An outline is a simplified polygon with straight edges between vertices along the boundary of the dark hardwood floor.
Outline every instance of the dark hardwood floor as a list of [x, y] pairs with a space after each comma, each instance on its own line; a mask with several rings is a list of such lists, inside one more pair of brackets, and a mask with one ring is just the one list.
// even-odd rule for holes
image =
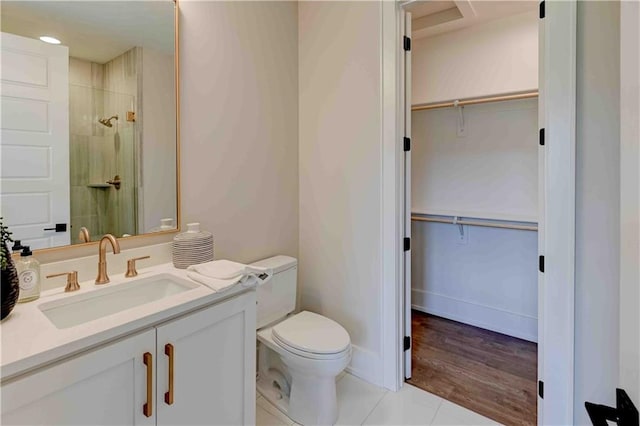
[[412, 377], [409, 383], [506, 425], [534, 425], [537, 421], [537, 344], [490, 331], [419, 312], [414, 310], [412, 314]]

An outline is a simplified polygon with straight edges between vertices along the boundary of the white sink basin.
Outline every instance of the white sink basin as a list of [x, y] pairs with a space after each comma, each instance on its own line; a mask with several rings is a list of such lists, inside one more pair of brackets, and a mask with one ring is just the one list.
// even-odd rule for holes
[[155, 301], [199, 287], [198, 284], [167, 274], [160, 274], [150, 277], [133, 280], [125, 284], [117, 285], [110, 287], [108, 283], [105, 288], [87, 293], [67, 297], [54, 301], [41, 304], [39, 308], [48, 319], [59, 329], [65, 329]]

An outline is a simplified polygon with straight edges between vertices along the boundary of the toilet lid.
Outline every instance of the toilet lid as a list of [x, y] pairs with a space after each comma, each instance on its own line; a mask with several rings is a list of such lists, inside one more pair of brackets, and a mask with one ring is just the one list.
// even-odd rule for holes
[[332, 320], [317, 314], [306, 311], [300, 313], [289, 318], [273, 327], [272, 333], [279, 342], [298, 350], [310, 353], [319, 354], [335, 354], [345, 351], [350, 346], [350, 338], [346, 330], [339, 324]]

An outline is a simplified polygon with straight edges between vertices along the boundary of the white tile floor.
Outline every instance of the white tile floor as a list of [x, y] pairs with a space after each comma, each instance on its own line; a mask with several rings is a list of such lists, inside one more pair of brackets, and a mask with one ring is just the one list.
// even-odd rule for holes
[[[338, 380], [337, 389], [339, 412], [337, 425], [455, 425], [459, 426], [496, 425], [497, 423], [480, 415], [413, 386], [407, 384], [398, 392], [390, 392], [367, 383], [349, 374], [345, 374]], [[257, 404], [256, 422], [257, 426], [286, 425], [290, 426], [295, 423], [263, 398], [258, 395]]]

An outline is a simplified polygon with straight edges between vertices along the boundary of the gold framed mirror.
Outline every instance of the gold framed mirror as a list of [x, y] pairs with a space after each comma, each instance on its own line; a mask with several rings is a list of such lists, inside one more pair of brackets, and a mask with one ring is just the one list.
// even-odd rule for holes
[[2, 128], [0, 185], [1, 215], [16, 239], [40, 253], [96, 243], [106, 233], [128, 240], [173, 233], [180, 230], [179, 8], [175, 0], [125, 1], [18, 1], [2, 1]]

